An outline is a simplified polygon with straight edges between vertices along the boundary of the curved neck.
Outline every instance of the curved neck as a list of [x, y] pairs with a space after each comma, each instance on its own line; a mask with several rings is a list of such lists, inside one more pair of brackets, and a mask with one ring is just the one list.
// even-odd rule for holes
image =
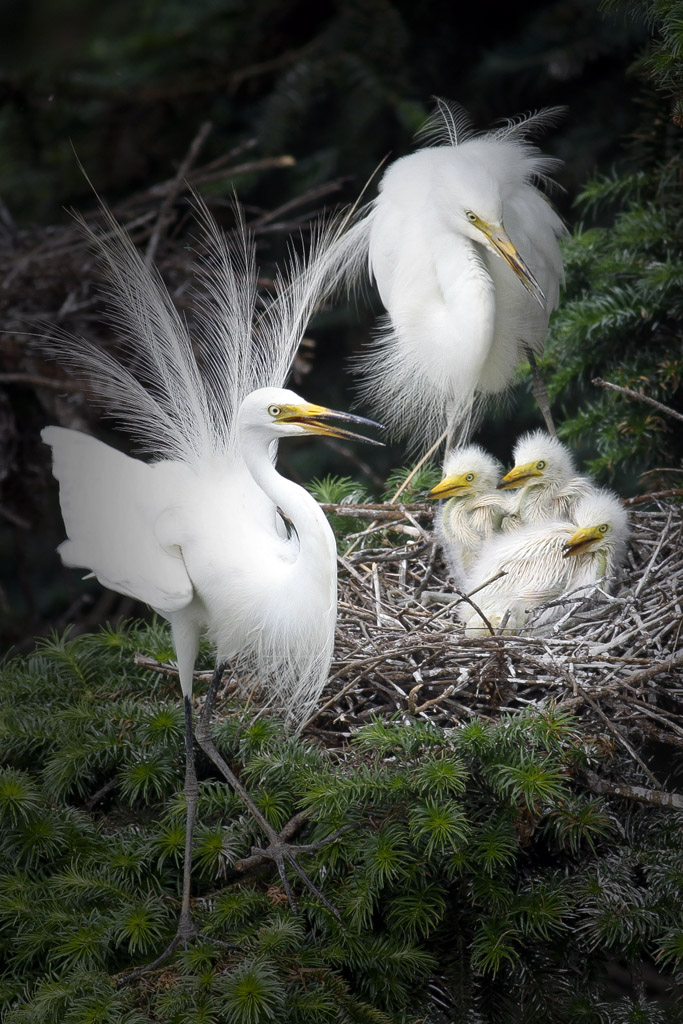
[[243, 436], [241, 451], [244, 462], [253, 479], [270, 500], [278, 507], [293, 524], [299, 539], [299, 558], [310, 559], [319, 563], [320, 558], [331, 558], [336, 568], [336, 545], [331, 528], [322, 510], [312, 496], [302, 487], [279, 474], [274, 465], [269, 452], [271, 441], [266, 437]]

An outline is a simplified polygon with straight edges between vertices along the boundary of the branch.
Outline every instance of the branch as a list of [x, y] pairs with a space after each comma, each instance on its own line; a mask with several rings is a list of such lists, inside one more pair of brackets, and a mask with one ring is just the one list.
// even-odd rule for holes
[[586, 771], [585, 776], [589, 788], [592, 792], [620, 797], [640, 802], [645, 802], [664, 807], [683, 809], [683, 795], [678, 793], [659, 790], [650, 790], [640, 786], [608, 782], [600, 778], [592, 772]]
[[661, 673], [672, 672], [675, 666], [683, 664], [683, 649], [664, 661], [655, 663], [648, 667], [633, 673], [626, 677], [619, 680], [619, 684], [631, 686], [638, 685]]
[[601, 378], [593, 378], [592, 383], [597, 386], [609, 388], [630, 398], [644, 402], [651, 405], [667, 415], [677, 419], [683, 422], [683, 415], [656, 400], [627, 388], [606, 381]]
[[169, 212], [177, 195], [181, 191], [184, 182], [202, 147], [213, 127], [212, 123], [207, 121], [202, 124], [191, 144], [187, 153], [179, 167], [176, 175], [169, 184], [159, 208], [157, 219], [149, 239], [145, 255], [145, 262], [149, 267], [153, 262], [161, 235], [169, 219]]

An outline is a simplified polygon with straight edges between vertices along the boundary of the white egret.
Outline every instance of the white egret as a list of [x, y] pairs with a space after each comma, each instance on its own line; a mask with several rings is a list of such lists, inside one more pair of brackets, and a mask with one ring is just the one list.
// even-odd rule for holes
[[[594, 584], [604, 577], [610, 577], [621, 564], [629, 531], [627, 513], [620, 499], [609, 491], [596, 489], [576, 505], [575, 522], [552, 520], [520, 527], [515, 533], [497, 535], [484, 546], [474, 569], [467, 577], [466, 588], [468, 592], [482, 586], [473, 599], [494, 630], [507, 619], [506, 629], [513, 632], [523, 627], [531, 610], [548, 601], [554, 600], [571, 591]], [[475, 607], [462, 603], [459, 613], [469, 635], [489, 635], [490, 631]], [[561, 605], [547, 610], [538, 620], [538, 626], [546, 626], [561, 616], [564, 610]]]
[[542, 430], [535, 430], [522, 435], [516, 442], [513, 453], [514, 466], [500, 481], [499, 490], [518, 490], [516, 500], [510, 505], [511, 517], [503, 527], [512, 528], [519, 524], [536, 523], [551, 519], [572, 519], [578, 502], [593, 493], [595, 486], [589, 478], [577, 474], [573, 458], [568, 448], [558, 440]]
[[281, 841], [217, 751], [209, 736], [209, 721], [223, 663], [254, 672], [268, 699], [296, 723], [305, 718], [326, 681], [333, 646], [336, 611], [336, 549], [333, 533], [320, 507], [306, 490], [281, 476], [274, 467], [278, 439], [315, 433], [352, 439], [359, 436], [325, 421], [372, 422], [306, 402], [293, 392], [282, 388], [310, 315], [338, 279], [337, 227], [314, 236], [307, 261], [294, 260], [288, 278], [277, 276], [274, 296], [263, 306], [258, 298], [253, 248], [245, 237], [230, 247], [206, 210], [199, 207], [208, 251], [199, 265], [196, 330], [193, 341], [158, 274], [147, 267], [130, 239], [108, 214], [109, 240], [90, 237], [108, 270], [108, 286], [115, 308], [114, 321], [125, 349], [134, 355], [137, 377], [118, 360], [82, 339], [54, 339], [57, 355], [87, 374], [92, 391], [153, 455], [152, 463], [132, 458], [85, 434], [57, 427], [45, 428], [42, 438], [51, 446], [67, 539], [58, 549], [65, 564], [89, 569], [105, 587], [144, 601], [170, 621], [185, 707], [188, 816], [182, 910], [174, 945], [194, 935], [190, 912], [191, 841], [197, 794], [192, 741], [193, 670], [202, 632], [214, 643], [218, 664], [198, 730], [197, 739], [249, 807], [270, 842], [264, 854], [276, 861], [287, 896], [292, 896], [284, 867], [285, 859], [308, 885], [319, 892], [296, 864], [294, 848]]
[[473, 405], [507, 388], [526, 348], [537, 354], [543, 348], [550, 312], [556, 307], [563, 273], [558, 239], [567, 231], [539, 186], [561, 161], [542, 154], [528, 139], [557, 120], [557, 107], [524, 117], [489, 132], [476, 133], [463, 109], [440, 100], [428, 134], [436, 143], [393, 162], [382, 176], [378, 195], [364, 219], [351, 232], [357, 243], [356, 267], [366, 258], [387, 314], [382, 332], [357, 360], [361, 393], [398, 435], [409, 434], [417, 447], [427, 447], [445, 430], [466, 429]]
[[501, 464], [478, 444], [453, 448], [447, 455], [443, 467], [444, 477], [426, 496], [430, 499], [449, 499], [436, 511], [434, 533], [447, 561], [452, 577], [461, 584], [466, 573], [471, 571], [482, 543], [499, 531], [507, 509], [506, 497], [496, 490], [501, 471]]

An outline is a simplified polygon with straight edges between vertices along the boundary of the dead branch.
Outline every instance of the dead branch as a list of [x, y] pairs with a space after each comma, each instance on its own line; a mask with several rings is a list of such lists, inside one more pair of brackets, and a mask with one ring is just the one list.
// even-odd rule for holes
[[650, 790], [640, 786], [609, 782], [600, 778], [592, 772], [585, 771], [585, 776], [589, 789], [596, 794], [616, 796], [635, 801], [649, 803], [664, 807], [675, 809], [683, 809], [683, 794], [661, 790]]
[[649, 404], [665, 414], [683, 422], [683, 414], [681, 414], [662, 403], [650, 397], [634, 391], [630, 389], [604, 380], [600, 378], [595, 378], [591, 381], [594, 385], [611, 389], [628, 397]]

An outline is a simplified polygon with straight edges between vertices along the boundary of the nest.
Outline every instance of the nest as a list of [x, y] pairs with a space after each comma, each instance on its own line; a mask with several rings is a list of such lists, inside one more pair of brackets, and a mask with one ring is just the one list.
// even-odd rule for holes
[[[652, 496], [629, 499], [632, 536], [627, 558], [617, 581], [563, 599], [564, 615], [544, 636], [534, 629], [533, 618], [524, 634], [466, 637], [456, 615], [457, 602], [464, 599], [454, 588], [429, 532], [433, 510], [424, 505], [336, 506], [328, 510], [365, 519], [371, 524], [353, 538], [340, 558], [338, 621], [335, 654], [330, 681], [308, 728], [327, 742], [342, 741], [373, 716], [419, 718], [448, 728], [478, 716], [490, 717], [551, 701], [569, 711], [634, 760], [656, 787], [652, 801], [683, 807], [683, 798], [665, 791], [635, 750], [645, 740], [683, 749], [682, 613], [683, 567], [683, 519], [681, 505]], [[429, 604], [430, 591], [449, 591], [450, 603]], [[413, 539], [395, 547], [396, 531]]]

